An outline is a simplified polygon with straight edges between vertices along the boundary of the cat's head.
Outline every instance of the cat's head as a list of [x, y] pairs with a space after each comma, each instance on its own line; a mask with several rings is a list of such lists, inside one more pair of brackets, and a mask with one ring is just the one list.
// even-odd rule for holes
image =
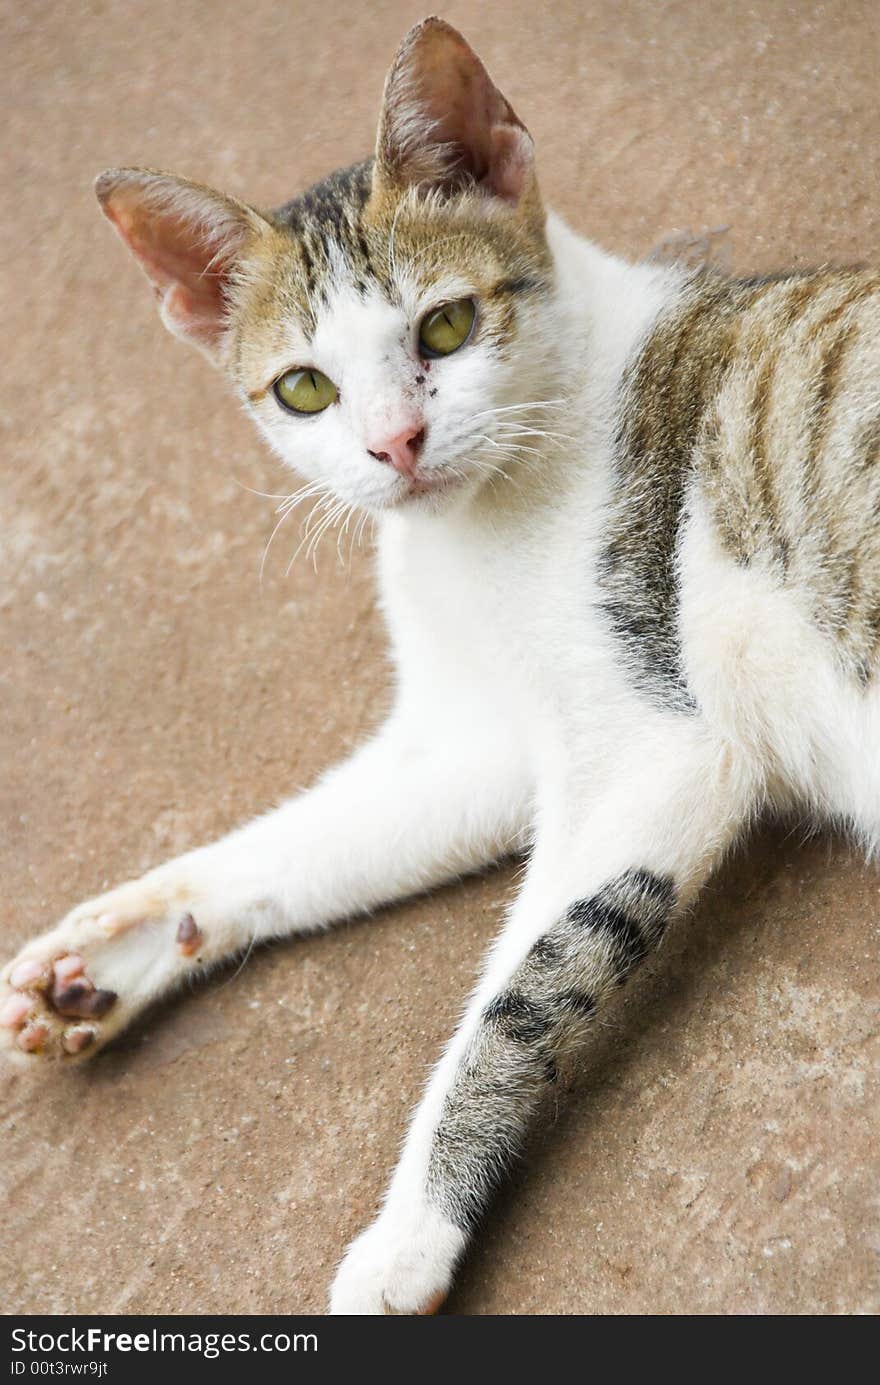
[[233, 198], [171, 175], [140, 169], [110, 170], [96, 181], [100, 204], [149, 277], [168, 330], [197, 346], [226, 371], [265, 435], [286, 463], [344, 500], [375, 512], [402, 505], [438, 507], [449, 497], [474, 490], [527, 454], [528, 402], [552, 394], [551, 337], [547, 306], [553, 278], [530, 136], [462, 36], [441, 20], [429, 18], [406, 35], [386, 81], [374, 159], [332, 176], [276, 212], [262, 212]]

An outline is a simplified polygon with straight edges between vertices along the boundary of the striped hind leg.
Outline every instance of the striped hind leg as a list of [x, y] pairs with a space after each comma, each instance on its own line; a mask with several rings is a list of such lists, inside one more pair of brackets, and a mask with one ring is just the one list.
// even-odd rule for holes
[[454, 1269], [497, 1184], [519, 1149], [556, 1078], [559, 1061], [586, 1042], [605, 1001], [661, 941], [672, 916], [689, 902], [748, 817], [754, 799], [748, 782], [731, 769], [729, 756], [707, 744], [696, 731], [686, 730], [654, 746], [642, 746], [613, 788], [573, 831], [538, 841], [528, 877], [459, 1030], [428, 1085], [378, 1220], [348, 1248], [331, 1293], [331, 1313], [430, 1312], [447, 1294]]

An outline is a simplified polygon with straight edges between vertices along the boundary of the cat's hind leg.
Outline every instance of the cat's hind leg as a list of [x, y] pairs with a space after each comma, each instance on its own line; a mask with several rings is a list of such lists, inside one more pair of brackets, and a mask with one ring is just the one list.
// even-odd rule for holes
[[343, 1315], [430, 1311], [448, 1292], [454, 1270], [494, 1188], [521, 1146], [567, 1055], [587, 1042], [605, 1001], [662, 939], [671, 918], [687, 904], [749, 818], [757, 795], [755, 784], [727, 747], [711, 744], [696, 725], [682, 724], [677, 735], [667, 724], [653, 742], [633, 740], [626, 764], [617, 767], [614, 783], [585, 814], [576, 791], [566, 806], [556, 802], [539, 822], [537, 846], [524, 886], [459, 1030], [433, 1076], [413, 1122], [381, 1212], [374, 1224], [352, 1244], [340, 1266], [331, 1296], [331, 1312]]

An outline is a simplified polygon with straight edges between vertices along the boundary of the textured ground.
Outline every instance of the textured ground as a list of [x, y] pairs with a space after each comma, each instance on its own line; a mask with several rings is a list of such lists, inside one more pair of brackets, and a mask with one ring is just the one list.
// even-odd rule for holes
[[[258, 581], [273, 505], [242, 487], [275, 492], [282, 478], [209, 369], [162, 333], [143, 283], [97, 214], [89, 184], [101, 167], [128, 161], [173, 168], [269, 204], [368, 149], [384, 69], [402, 32], [424, 11], [412, 3], [54, 0], [37, 7], [5, 2], [2, 27], [3, 327], [0, 612], [3, 633], [0, 934], [7, 952], [83, 896], [215, 834], [314, 775], [374, 723], [386, 678], [366, 554], [341, 567], [328, 543], [315, 570], [301, 561], [285, 576], [296, 533], [280, 534]], [[698, 912], [630, 990], [511, 1190], [501, 1198], [448, 1306], [457, 1313], [877, 1312], [880, 1308], [877, 1182], [880, 879], [838, 842], [799, 843], [768, 831], [716, 883]], [[505, 871], [315, 940], [282, 946], [160, 1013], [87, 1070], [45, 1078], [1, 1073], [0, 1302], [6, 1312], [240, 1312], [321, 1310], [334, 1260], [373, 1212], [419, 1084], [452, 1023], [513, 878]], [[443, 13], [466, 31], [537, 138], [546, 198], [609, 248], [638, 255], [674, 231], [729, 228], [722, 250], [739, 270], [880, 257], [879, 13], [871, 1], [635, 4], [590, 0], [550, 5], [504, 4], [451, 3]]]

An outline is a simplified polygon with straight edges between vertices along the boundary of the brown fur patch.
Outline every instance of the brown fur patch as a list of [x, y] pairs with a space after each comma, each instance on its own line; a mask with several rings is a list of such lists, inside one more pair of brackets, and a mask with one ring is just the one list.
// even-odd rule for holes
[[[411, 188], [374, 187], [372, 159], [330, 177], [269, 215], [274, 231], [252, 247], [250, 258], [243, 266], [232, 305], [228, 363], [251, 402], [260, 403], [269, 384], [264, 363], [284, 348], [286, 324], [294, 319], [310, 338], [332, 289], [339, 284], [340, 265], [353, 288], [363, 294], [375, 289], [396, 306], [401, 304], [400, 277], [429, 295], [431, 284], [453, 272], [472, 281], [481, 309], [478, 329], [484, 340], [503, 353], [515, 335], [519, 303], [550, 289], [553, 265], [542, 232], [537, 235], [533, 220], [471, 188], [450, 196]], [[289, 368], [308, 362], [290, 361]]]
[[742, 341], [748, 346], [735, 356], [708, 411], [693, 464], [696, 481], [707, 501], [724, 548], [741, 564], [761, 563], [795, 596], [833, 645], [842, 665], [864, 683], [877, 668], [880, 597], [880, 420], [877, 391], [880, 374], [880, 275], [865, 271], [823, 271], [801, 280], [771, 312], [754, 303], [743, 308]]
[[766, 292], [763, 285], [746, 288], [711, 274], [698, 276], [680, 303], [662, 316], [629, 371], [623, 389], [617, 459], [617, 483], [609, 521], [609, 540], [603, 555], [601, 577], [604, 610], [623, 645], [639, 685], [662, 700], [686, 708], [692, 704], [682, 673], [678, 635], [676, 555], [685, 488], [702, 422], [734, 353], [741, 326], [741, 303]]
[[682, 672], [678, 628], [677, 556], [685, 497], [691, 484], [701, 487], [724, 548], [742, 565], [761, 563], [801, 596], [815, 622], [832, 638], [842, 662], [863, 681], [877, 664], [880, 591], [880, 483], [877, 384], [880, 361], [880, 277], [849, 269], [730, 282], [711, 272], [694, 276], [677, 306], [661, 317], [628, 373], [622, 400], [617, 483], [601, 577], [605, 610], [641, 685], [668, 705], [691, 706]]

